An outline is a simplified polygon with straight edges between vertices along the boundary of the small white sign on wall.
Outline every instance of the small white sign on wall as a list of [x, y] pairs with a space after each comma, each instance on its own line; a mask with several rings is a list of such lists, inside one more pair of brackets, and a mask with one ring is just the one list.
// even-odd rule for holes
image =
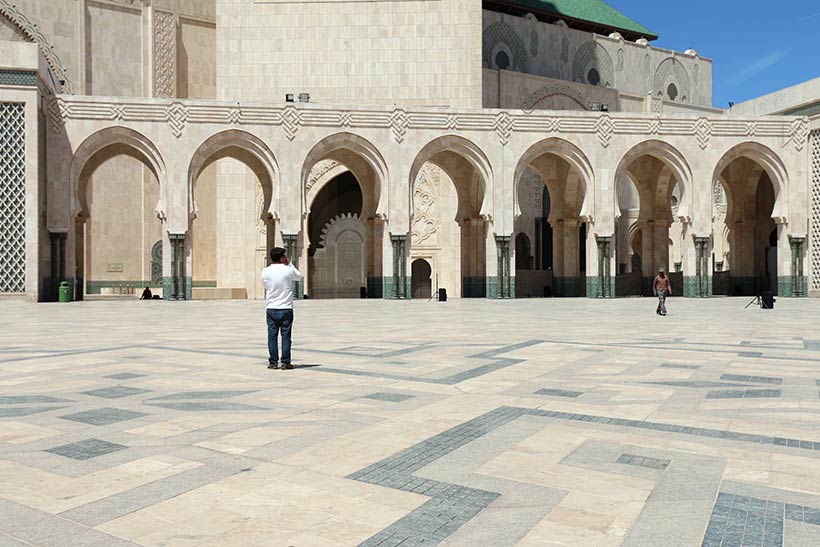
[[122, 273], [123, 271], [123, 263], [108, 263], [107, 266], [107, 272], [111, 272]]

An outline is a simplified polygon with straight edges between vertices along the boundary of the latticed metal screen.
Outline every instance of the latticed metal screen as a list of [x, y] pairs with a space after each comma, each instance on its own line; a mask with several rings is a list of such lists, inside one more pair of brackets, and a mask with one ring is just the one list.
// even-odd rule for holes
[[0, 293], [25, 293], [25, 109], [23, 104], [9, 103], [0, 103]]
[[820, 290], [820, 130], [815, 130], [810, 133], [811, 171], [811, 197], [810, 220], [810, 247], [811, 253], [810, 268], [811, 290]]

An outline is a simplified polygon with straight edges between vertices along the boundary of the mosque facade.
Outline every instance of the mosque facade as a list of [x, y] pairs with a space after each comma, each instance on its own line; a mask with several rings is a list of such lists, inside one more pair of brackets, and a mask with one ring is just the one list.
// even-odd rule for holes
[[13, 0], [0, 0], [0, 292], [41, 301], [56, 300], [60, 282], [68, 282], [73, 300], [140, 294], [146, 286], [167, 299], [263, 298], [259, 274], [273, 245], [285, 247], [305, 276], [297, 293], [309, 298], [433, 298], [442, 287], [452, 297], [507, 298], [581, 296], [603, 298], [649, 294], [655, 271], [665, 267], [680, 295], [694, 297], [772, 293], [788, 297], [820, 295], [820, 79], [726, 109], [712, 107], [712, 60], [691, 49], [681, 52], [654, 47], [655, 33], [601, 1], [465, 0], [292, 1], [288, 0]]

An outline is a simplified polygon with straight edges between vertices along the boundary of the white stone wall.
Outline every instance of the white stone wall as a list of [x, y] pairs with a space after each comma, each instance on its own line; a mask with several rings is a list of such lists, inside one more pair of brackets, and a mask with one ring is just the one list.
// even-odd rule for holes
[[343, 2], [274, 2], [258, 0], [217, 0], [218, 65], [219, 99], [236, 99], [283, 101], [286, 93], [309, 92], [312, 102], [330, 104], [432, 105], [474, 107], [481, 105], [481, 4], [470, 0]]
[[[712, 74], [712, 61], [695, 54], [683, 53], [657, 48], [650, 45], [626, 41], [617, 36], [608, 37], [568, 28], [564, 25], [541, 23], [534, 18], [514, 16], [483, 10], [482, 66], [493, 69], [498, 68], [499, 52], [510, 63], [509, 70], [574, 82], [595, 84], [643, 96], [649, 93], [668, 99], [667, 90], [673, 82], [678, 90], [675, 101], [702, 106], [711, 106]], [[597, 71], [599, 82], [589, 82], [589, 75], [592, 68]]]

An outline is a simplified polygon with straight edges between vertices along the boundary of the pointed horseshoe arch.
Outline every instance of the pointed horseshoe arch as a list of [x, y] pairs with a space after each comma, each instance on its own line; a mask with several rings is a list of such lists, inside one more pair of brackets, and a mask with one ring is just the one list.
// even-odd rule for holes
[[[167, 183], [165, 162], [157, 147], [144, 135], [131, 129], [119, 126], [99, 130], [83, 141], [74, 153], [69, 170], [70, 208], [72, 218], [81, 217], [87, 218], [90, 213], [87, 197], [88, 178], [99, 165], [90, 164], [91, 160], [96, 160], [99, 154], [110, 153], [110, 156], [104, 156], [101, 162], [118, 155], [126, 155], [137, 159], [150, 169], [159, 183], [159, 198], [155, 208], [158, 218], [164, 220], [166, 216], [166, 199]], [[86, 170], [90, 167], [91, 171]]]
[[196, 217], [197, 211], [195, 196], [195, 189], [197, 180], [204, 169], [217, 160], [226, 157], [234, 157], [233, 153], [237, 149], [248, 154], [259, 164], [254, 166], [248, 164], [241, 158], [236, 158], [252, 169], [261, 167], [264, 177], [258, 177], [262, 188], [265, 202], [263, 210], [265, 215], [273, 219], [278, 219], [279, 197], [279, 168], [274, 156], [268, 147], [256, 136], [241, 130], [227, 130], [208, 137], [197, 149], [193, 155], [188, 170], [188, 214], [191, 219]]
[[[387, 165], [381, 153], [370, 141], [358, 135], [346, 132], [342, 132], [327, 136], [315, 144], [307, 155], [302, 165], [300, 185], [301, 205], [303, 214], [309, 210], [310, 205], [307, 201], [309, 181], [313, 167], [320, 161], [324, 159], [333, 159], [344, 165], [354, 173], [361, 187], [363, 182], [353, 166], [349, 165], [351, 154], [363, 160], [372, 171], [376, 179], [373, 191], [375, 216], [386, 218], [387, 207], [389, 175]], [[367, 189], [362, 188], [364, 195]]]
[[480, 216], [487, 218], [491, 217], [493, 212], [493, 198], [492, 194], [493, 182], [493, 170], [487, 157], [480, 147], [468, 139], [455, 135], [445, 135], [432, 140], [417, 153], [410, 170], [408, 202], [410, 206], [411, 219], [413, 214], [412, 208], [414, 187], [416, 179], [424, 164], [431, 160], [438, 154], [448, 152], [455, 154], [463, 158], [475, 168], [481, 179], [482, 198], [479, 210]]
[[514, 215], [518, 217], [521, 213], [518, 197], [518, 185], [527, 167], [538, 158], [544, 155], [554, 155], [568, 162], [580, 175], [580, 179], [584, 192], [584, 196], [579, 216], [586, 222], [591, 222], [593, 218], [594, 190], [595, 186], [594, 172], [590, 163], [585, 154], [576, 146], [568, 141], [558, 138], [547, 138], [533, 144], [526, 150], [517, 163], [514, 173]]
[[720, 180], [725, 169], [735, 160], [741, 157], [745, 157], [757, 163], [768, 175], [774, 190], [775, 200], [771, 218], [784, 221], [788, 218], [788, 200], [784, 195], [788, 195], [788, 171], [780, 157], [769, 148], [759, 143], [753, 142], [745, 142], [734, 146], [728, 150], [722, 155], [713, 172], [713, 180]]
[[616, 177], [623, 175], [634, 161], [642, 156], [651, 156], [659, 160], [670, 170], [681, 189], [681, 197], [678, 207], [678, 218], [687, 219], [691, 216], [692, 184], [692, 171], [684, 155], [675, 147], [665, 142], [652, 139], [640, 143], [632, 147], [622, 158], [618, 165], [616, 172]]

